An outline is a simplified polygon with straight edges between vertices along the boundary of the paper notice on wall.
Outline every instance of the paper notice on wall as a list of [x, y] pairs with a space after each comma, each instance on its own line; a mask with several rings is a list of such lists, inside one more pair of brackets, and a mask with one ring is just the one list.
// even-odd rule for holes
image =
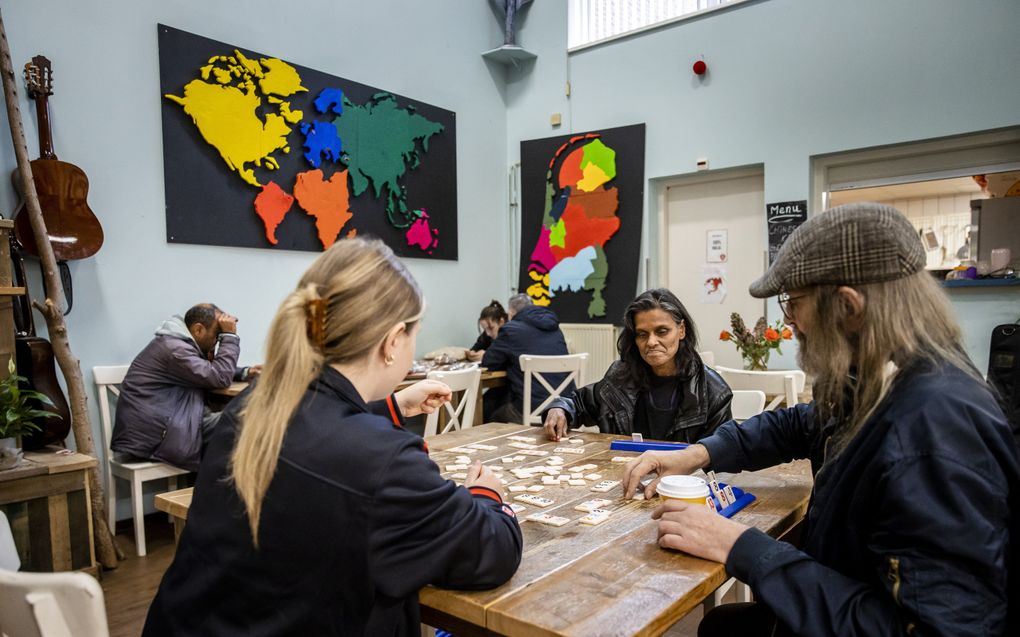
[[726, 269], [722, 266], [705, 266], [702, 268], [703, 274], [702, 278], [703, 282], [700, 299], [702, 304], [721, 304], [725, 298], [727, 292], [726, 287]]
[[728, 232], [725, 228], [718, 230], [708, 230], [706, 233], [706, 261], [710, 263], [723, 263], [727, 261], [728, 243]]

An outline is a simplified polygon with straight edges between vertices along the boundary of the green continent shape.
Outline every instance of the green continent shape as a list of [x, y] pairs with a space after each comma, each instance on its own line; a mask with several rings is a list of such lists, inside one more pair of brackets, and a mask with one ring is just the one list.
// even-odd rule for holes
[[551, 212], [555, 195], [555, 191], [553, 184], [552, 172], [547, 170], [544, 210], [542, 222], [544, 226], [551, 226], [553, 222]]
[[400, 180], [409, 168], [413, 169], [421, 163], [415, 143], [420, 140], [423, 150], [427, 153], [429, 138], [445, 129], [441, 124], [431, 121], [409, 109], [399, 109], [395, 97], [388, 94], [378, 94], [365, 104], [357, 105], [344, 98], [344, 112], [333, 121], [344, 144], [344, 151], [348, 158], [348, 169], [354, 196], [362, 194], [371, 182], [376, 197], [387, 195], [387, 211], [391, 216], [394, 211], [407, 211]]
[[565, 248], [566, 226], [562, 218], [550, 227], [549, 245]]
[[582, 168], [589, 163], [593, 163], [601, 169], [609, 180], [613, 179], [616, 175], [616, 171], [615, 158], [616, 152], [612, 149], [603, 144], [601, 140], [596, 139], [583, 147]]
[[596, 257], [591, 262], [594, 268], [593, 272], [584, 280], [584, 288], [592, 292], [592, 299], [588, 307], [588, 318], [603, 317], [606, 315], [606, 304], [601, 292], [605, 289], [609, 268], [607, 257], [602, 246], [595, 245]]

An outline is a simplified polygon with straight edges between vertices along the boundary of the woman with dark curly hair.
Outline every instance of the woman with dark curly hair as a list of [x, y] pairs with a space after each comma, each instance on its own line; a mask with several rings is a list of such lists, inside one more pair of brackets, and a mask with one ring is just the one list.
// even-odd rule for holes
[[613, 363], [602, 380], [577, 390], [567, 398], [557, 398], [543, 416], [545, 431], [550, 440], [559, 440], [570, 426], [597, 426], [601, 432], [627, 435], [638, 432], [652, 439], [693, 442], [713, 432], [717, 426], [731, 419], [730, 404], [733, 393], [718, 374], [704, 365], [697, 351], [697, 333], [691, 317], [679, 299], [669, 290], [660, 288], [644, 292], [632, 301], [625, 312], [623, 330], [617, 342], [620, 360]]

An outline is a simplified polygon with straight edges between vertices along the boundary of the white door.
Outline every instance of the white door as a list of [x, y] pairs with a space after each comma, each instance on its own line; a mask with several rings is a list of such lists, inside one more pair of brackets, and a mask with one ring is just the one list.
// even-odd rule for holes
[[[734, 345], [719, 340], [720, 331], [730, 330], [730, 314], [738, 311], [750, 329], [765, 312], [765, 302], [750, 296], [748, 289], [751, 282], [763, 274], [766, 260], [766, 229], [762, 173], [754, 175], [677, 184], [668, 187], [666, 195], [666, 229], [665, 254], [667, 285], [680, 299], [693, 317], [699, 335], [699, 349], [714, 351], [717, 365], [742, 368], [742, 360]], [[726, 290], [722, 296], [720, 287]]]

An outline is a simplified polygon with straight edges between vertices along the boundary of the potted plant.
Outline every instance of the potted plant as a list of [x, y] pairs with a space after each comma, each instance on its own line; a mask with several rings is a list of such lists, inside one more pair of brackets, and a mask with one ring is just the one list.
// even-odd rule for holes
[[720, 334], [720, 340], [733, 342], [744, 360], [745, 369], [756, 371], [766, 371], [770, 353], [774, 349], [778, 351], [783, 340], [790, 340], [793, 335], [791, 330], [779, 319], [774, 326], [769, 326], [764, 317], [759, 318], [753, 330], [748, 330], [743, 320], [739, 314], [734, 312], [731, 316], [731, 324], [732, 332], [724, 330]]
[[7, 378], [0, 380], [0, 470], [12, 469], [20, 464], [22, 453], [20, 446], [20, 438], [25, 434], [41, 430], [37, 423], [38, 419], [55, 417], [56, 414], [40, 409], [38, 405], [53, 407], [52, 401], [42, 393], [22, 387], [28, 380], [24, 377], [17, 375], [13, 356], [8, 365], [9, 374]]

